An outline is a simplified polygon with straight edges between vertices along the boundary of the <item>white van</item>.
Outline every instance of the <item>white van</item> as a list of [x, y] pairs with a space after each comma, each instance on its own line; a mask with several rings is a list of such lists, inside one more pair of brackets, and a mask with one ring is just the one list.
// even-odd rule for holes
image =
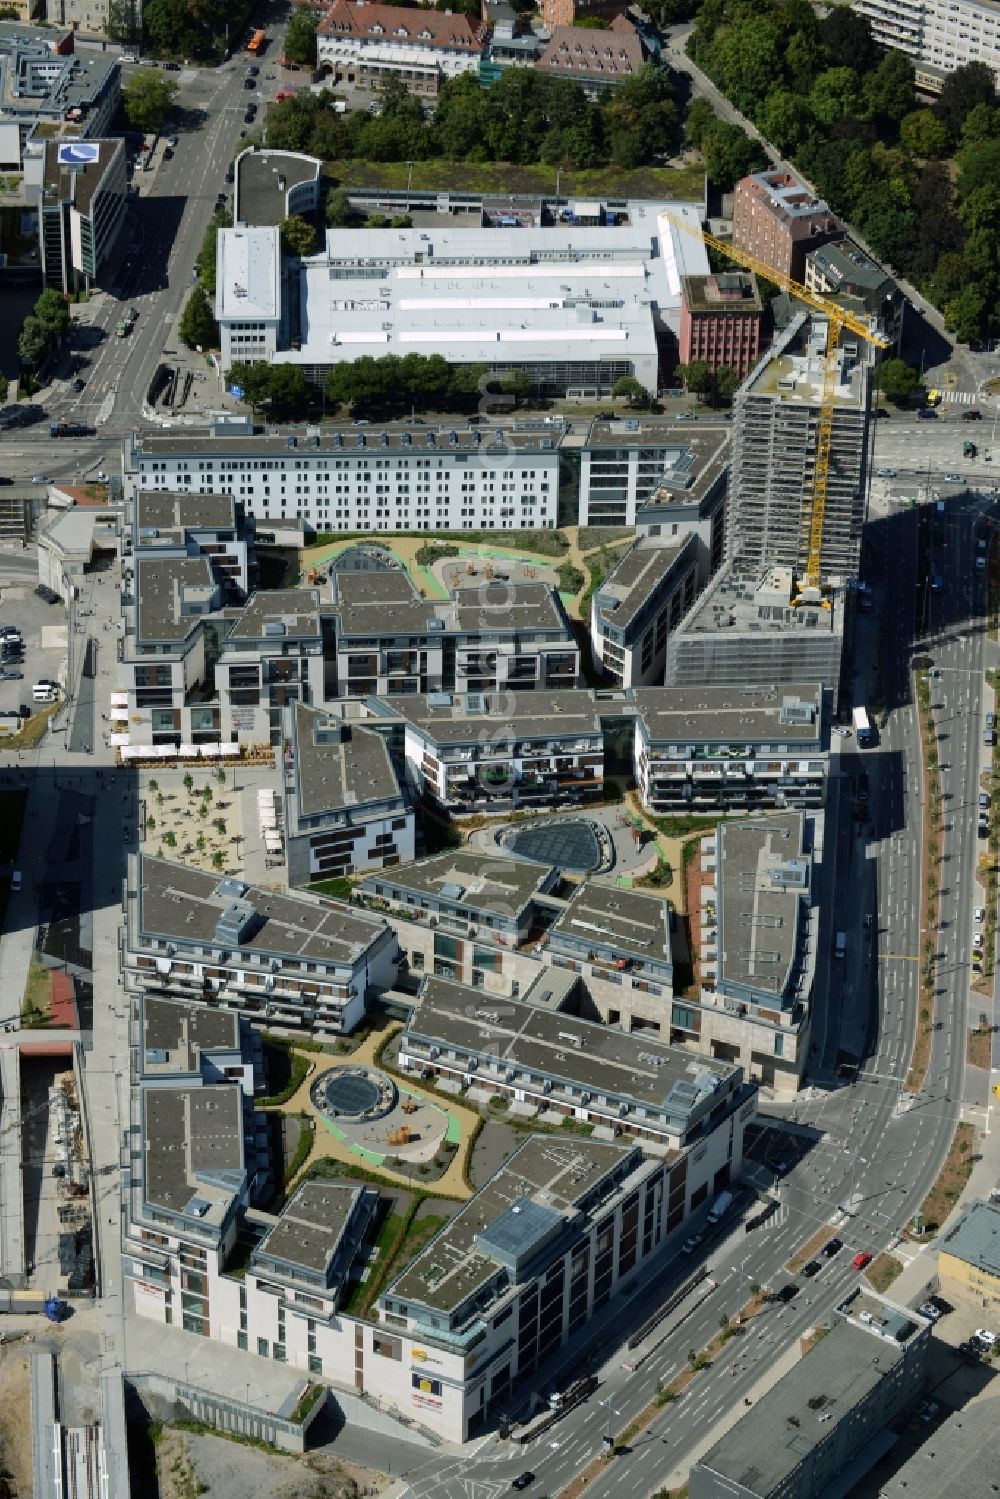
[[57, 692], [55, 687], [49, 683], [37, 683], [33, 685], [32, 693], [33, 701], [37, 703], [51, 703], [56, 701], [57, 697]]
[[11, 889], [14, 893], [20, 891], [22, 887], [22, 873], [18, 870], [13, 870], [11, 877]]

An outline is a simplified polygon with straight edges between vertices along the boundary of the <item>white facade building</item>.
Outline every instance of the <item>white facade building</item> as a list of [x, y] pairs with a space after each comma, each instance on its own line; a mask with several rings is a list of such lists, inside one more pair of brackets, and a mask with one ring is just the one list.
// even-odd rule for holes
[[282, 312], [281, 283], [281, 255], [278, 226], [269, 225], [254, 228], [238, 227], [220, 230], [217, 237], [217, 284], [215, 313], [220, 328], [222, 365], [227, 370], [235, 362], [271, 361], [276, 353]]
[[557, 525], [561, 426], [553, 424], [529, 431], [419, 428], [317, 430], [308, 435], [214, 436], [178, 432], [129, 434], [123, 439], [123, 478], [126, 500], [138, 489], [229, 495], [242, 502], [247, 513], [259, 522], [300, 519], [321, 532], [551, 529]]
[[948, 72], [971, 62], [983, 62], [992, 69], [1000, 86], [1000, 5], [986, 0], [855, 0], [854, 8], [869, 19], [875, 40], [882, 45], [902, 51], [914, 59]]

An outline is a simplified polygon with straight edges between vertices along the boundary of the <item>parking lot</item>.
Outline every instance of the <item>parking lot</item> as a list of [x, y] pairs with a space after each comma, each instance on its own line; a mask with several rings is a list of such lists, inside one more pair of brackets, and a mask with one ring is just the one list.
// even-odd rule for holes
[[43, 678], [49, 678], [65, 685], [67, 661], [67, 611], [62, 603], [48, 604], [35, 595], [31, 587], [5, 587], [0, 594], [0, 626], [12, 625], [20, 630], [24, 644], [24, 660], [5, 663], [4, 669], [16, 669], [22, 673], [22, 680], [0, 680], [0, 712], [16, 711], [22, 703], [33, 708], [31, 690], [33, 684]]

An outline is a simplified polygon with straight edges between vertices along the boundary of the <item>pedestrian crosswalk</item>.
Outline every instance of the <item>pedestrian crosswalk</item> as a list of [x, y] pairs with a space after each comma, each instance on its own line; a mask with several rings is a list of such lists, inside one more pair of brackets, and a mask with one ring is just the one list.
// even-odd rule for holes
[[971, 405], [977, 398], [974, 393], [964, 391], [944, 390], [941, 392], [942, 404], [964, 404]]

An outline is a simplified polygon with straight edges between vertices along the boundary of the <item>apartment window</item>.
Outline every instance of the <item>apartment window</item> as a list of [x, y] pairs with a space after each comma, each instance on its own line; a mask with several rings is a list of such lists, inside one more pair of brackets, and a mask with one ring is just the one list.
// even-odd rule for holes
[[259, 1356], [267, 1357], [269, 1352], [269, 1343], [267, 1338], [257, 1337], [257, 1352]]

